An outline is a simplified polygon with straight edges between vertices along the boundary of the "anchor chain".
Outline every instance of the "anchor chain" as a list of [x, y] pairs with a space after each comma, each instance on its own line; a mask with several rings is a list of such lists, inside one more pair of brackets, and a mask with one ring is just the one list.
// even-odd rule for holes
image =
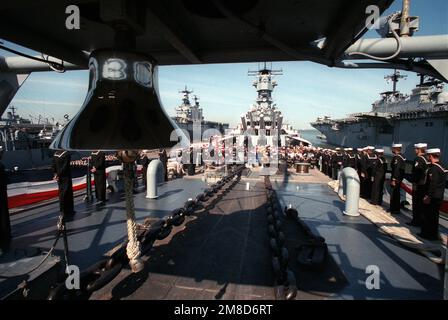
[[127, 201], [132, 198], [133, 194], [132, 163], [130, 167], [124, 165], [126, 206], [127, 217], [128, 241], [124, 242], [109, 255], [104, 257], [81, 273], [80, 278], [81, 285], [79, 290], [68, 290], [65, 286], [65, 282], [58, 283], [50, 292], [48, 299], [52, 300], [59, 299], [86, 299], [94, 292], [102, 288], [113, 280], [120, 272], [125, 264], [129, 262], [132, 268], [131, 259], [141, 260], [141, 256], [150, 250], [156, 240], [161, 240], [169, 236], [173, 229], [173, 226], [177, 227], [183, 224], [186, 217], [191, 215], [196, 212], [204, 204], [206, 204], [205, 208], [212, 206], [215, 201], [219, 198], [218, 192], [233, 179], [237, 177], [222, 193], [225, 193], [236, 185], [241, 178], [242, 166], [238, 168], [200, 194], [193, 200], [187, 200], [183, 207], [173, 210], [169, 216], [165, 219], [161, 219], [151, 223], [147, 220], [142, 224], [135, 223], [135, 210], [133, 201]]
[[273, 189], [269, 177], [265, 176], [265, 184], [267, 199], [268, 200], [266, 209], [268, 224], [268, 231], [270, 239], [270, 246], [272, 254], [272, 265], [276, 281], [276, 299], [282, 299], [291, 300], [295, 298], [297, 294], [297, 286], [294, 274], [288, 266], [289, 262], [289, 253], [285, 246], [285, 237], [282, 228], [282, 224], [280, 218], [280, 205], [276, 193]]

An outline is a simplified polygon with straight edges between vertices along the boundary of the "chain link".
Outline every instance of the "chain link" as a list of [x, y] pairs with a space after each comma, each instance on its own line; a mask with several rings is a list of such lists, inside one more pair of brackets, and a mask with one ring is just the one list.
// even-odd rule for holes
[[[185, 217], [194, 213], [196, 209], [216, 195], [224, 186], [234, 178], [237, 177], [226, 189], [232, 188], [239, 180], [244, 167], [241, 166], [200, 194], [193, 200], [186, 201], [183, 207], [173, 210], [170, 216], [165, 219], [161, 219], [151, 223], [147, 219], [143, 224], [135, 225], [136, 236], [133, 240], [140, 244], [140, 254], [142, 255], [148, 252], [152, 248], [155, 241], [164, 239], [170, 235], [174, 227], [180, 226], [185, 221]], [[94, 264], [81, 273], [80, 278], [80, 290], [68, 290], [65, 286], [65, 282], [57, 283], [50, 292], [48, 299], [52, 300], [80, 298], [85, 299], [89, 297], [94, 292], [102, 288], [111, 282], [120, 272], [125, 264], [129, 262], [129, 257], [127, 254], [127, 249], [129, 245], [129, 240], [123, 243], [109, 255]], [[58, 229], [63, 231], [64, 225], [61, 219], [58, 222]], [[212, 200], [206, 207], [208, 207], [213, 204]]]

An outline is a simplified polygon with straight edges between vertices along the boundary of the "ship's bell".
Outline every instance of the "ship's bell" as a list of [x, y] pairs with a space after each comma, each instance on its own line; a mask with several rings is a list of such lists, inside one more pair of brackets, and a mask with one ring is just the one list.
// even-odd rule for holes
[[127, 51], [107, 49], [93, 51], [89, 59], [89, 89], [82, 107], [78, 113], [63, 129], [52, 143], [51, 148], [69, 150], [111, 150], [168, 148], [187, 144], [187, 139], [176, 125], [166, 114], [161, 104], [158, 92], [157, 75], [157, 67], [154, 61], [144, 54]]

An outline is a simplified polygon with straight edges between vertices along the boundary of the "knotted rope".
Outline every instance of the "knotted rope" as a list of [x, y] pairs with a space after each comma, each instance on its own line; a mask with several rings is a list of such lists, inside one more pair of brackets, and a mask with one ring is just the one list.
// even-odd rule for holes
[[131, 268], [134, 273], [143, 270], [144, 264], [140, 257], [141, 255], [141, 247], [139, 242], [137, 239], [137, 228], [135, 218], [135, 212], [133, 194], [134, 178], [133, 167], [133, 163], [123, 163], [124, 174], [125, 194], [126, 211], [127, 221], [128, 242], [127, 247], [127, 255], [129, 259], [129, 263]]

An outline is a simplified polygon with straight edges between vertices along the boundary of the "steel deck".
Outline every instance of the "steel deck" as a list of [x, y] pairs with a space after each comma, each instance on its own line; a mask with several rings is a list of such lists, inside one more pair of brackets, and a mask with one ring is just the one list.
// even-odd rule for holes
[[[275, 299], [275, 280], [273, 275], [265, 206], [266, 196], [262, 179], [251, 173], [248, 178], [244, 178], [209, 209], [191, 216], [167, 238], [157, 242], [145, 257], [146, 267], [142, 273], [134, 275], [125, 267], [114, 280], [91, 296], [92, 299]], [[313, 231], [326, 239], [330, 255], [322, 274], [298, 268], [294, 261], [294, 243], [300, 241], [300, 232], [284, 218], [284, 228], [289, 246], [291, 264], [299, 286], [298, 299], [441, 299], [443, 292], [443, 269], [417, 252], [406, 248], [385, 234], [380, 232], [377, 227], [362, 217], [350, 218], [342, 214], [343, 204], [325, 183], [329, 180], [313, 169], [311, 181], [308, 177], [302, 184], [299, 176], [292, 174], [284, 176], [271, 177], [272, 185], [276, 191], [282, 207], [290, 204], [298, 209], [300, 217], [310, 226]], [[86, 204], [79, 197], [75, 201], [76, 216], [68, 223], [69, 235], [70, 263], [85, 269], [126, 238], [124, 201], [121, 193], [111, 194], [109, 201], [102, 207]], [[13, 249], [49, 248], [54, 240], [59, 204], [53, 203], [12, 215]], [[140, 223], [148, 216], [162, 218], [207, 187], [201, 179], [177, 179], [159, 186], [160, 197], [155, 200], [146, 199], [142, 189], [135, 194], [136, 217]], [[377, 265], [380, 270], [381, 286], [379, 290], [368, 290], [365, 285], [366, 269], [368, 265]], [[62, 256], [62, 243], [59, 244], [55, 253]]]

